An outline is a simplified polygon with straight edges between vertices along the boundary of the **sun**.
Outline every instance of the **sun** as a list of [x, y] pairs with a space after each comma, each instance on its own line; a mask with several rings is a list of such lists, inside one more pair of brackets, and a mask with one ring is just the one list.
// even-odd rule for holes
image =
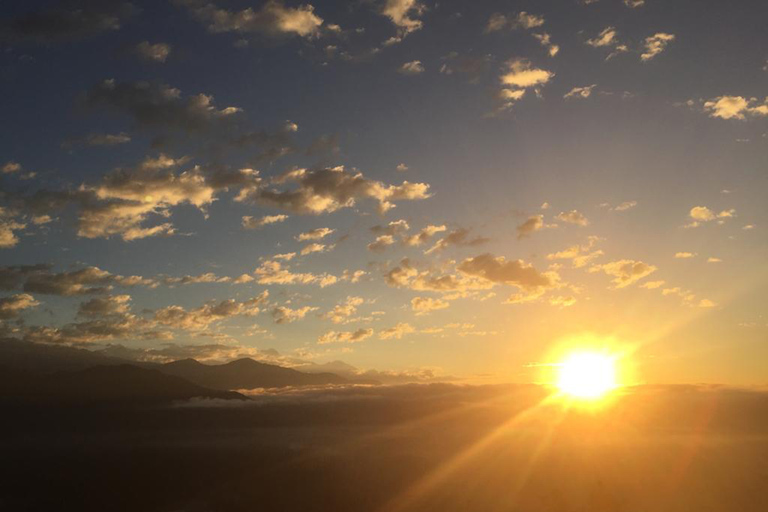
[[616, 365], [614, 357], [596, 352], [578, 352], [570, 355], [558, 365], [559, 368], [557, 386], [562, 392], [577, 398], [594, 400], [602, 397], [617, 387]]

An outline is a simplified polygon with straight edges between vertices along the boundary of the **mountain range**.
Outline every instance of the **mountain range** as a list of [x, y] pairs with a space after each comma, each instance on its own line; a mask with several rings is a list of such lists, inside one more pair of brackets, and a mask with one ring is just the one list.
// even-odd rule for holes
[[[233, 391], [240, 389], [271, 388], [346, 384], [359, 382], [330, 372], [308, 373], [245, 358], [218, 365], [205, 364], [193, 359], [184, 359], [163, 364], [131, 361], [105, 355], [93, 351], [63, 346], [44, 345], [5, 338], [0, 340], [0, 399], [4, 401], [43, 403], [47, 402], [68, 403], [142, 403], [184, 400], [196, 397], [245, 400], [245, 396]], [[365, 380], [369, 385], [376, 382]]]

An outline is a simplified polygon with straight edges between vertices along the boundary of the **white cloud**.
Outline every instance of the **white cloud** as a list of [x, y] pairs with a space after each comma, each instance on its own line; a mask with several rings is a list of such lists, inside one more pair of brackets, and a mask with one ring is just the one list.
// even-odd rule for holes
[[575, 87], [563, 96], [565, 99], [574, 98], [580, 98], [585, 99], [590, 97], [594, 88], [595, 88], [597, 84], [593, 84], [589, 86], [579, 87]]
[[398, 71], [399, 73], [409, 75], [414, 75], [422, 73], [426, 70], [425, 69], [421, 61], [415, 60], [402, 64]]
[[335, 232], [335, 229], [325, 227], [317, 228], [300, 234], [294, 238], [298, 241], [318, 240], [322, 239], [331, 234]]
[[282, 214], [278, 215], [270, 215], [264, 216], [259, 219], [256, 219], [250, 216], [242, 216], [242, 224], [245, 229], [258, 229], [267, 225], [276, 223], [283, 222], [290, 217], [287, 215]]
[[657, 33], [645, 39], [645, 52], [641, 54], [641, 60], [645, 62], [652, 59], [666, 49], [667, 45], [675, 39], [675, 35], [666, 33]]
[[748, 99], [741, 96], [720, 96], [709, 100], [704, 103], [704, 110], [709, 112], [710, 117], [725, 119], [745, 120], [749, 116], [768, 116], [768, 97], [762, 104], [755, 98]]
[[567, 223], [573, 224], [581, 226], [587, 226], [589, 223], [588, 219], [581, 213], [576, 210], [572, 210], [568, 212], [560, 212], [556, 217], [556, 219], [561, 221]]

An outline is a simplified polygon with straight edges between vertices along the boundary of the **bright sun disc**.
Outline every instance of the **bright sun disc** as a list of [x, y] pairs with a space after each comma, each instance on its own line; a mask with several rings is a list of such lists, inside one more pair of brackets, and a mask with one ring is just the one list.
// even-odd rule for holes
[[600, 398], [608, 392], [617, 387], [615, 362], [613, 358], [604, 354], [584, 352], [572, 354], [559, 365], [559, 374], [557, 384], [558, 388], [563, 392], [576, 397], [586, 399]]

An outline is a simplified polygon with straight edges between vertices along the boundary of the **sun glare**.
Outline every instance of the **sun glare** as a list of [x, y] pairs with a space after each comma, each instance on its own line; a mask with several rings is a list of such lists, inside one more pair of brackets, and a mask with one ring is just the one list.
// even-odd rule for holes
[[607, 393], [617, 387], [616, 367], [614, 358], [604, 354], [589, 352], [579, 352], [569, 356], [559, 364], [559, 370], [557, 386], [563, 393], [582, 399], [597, 399], [602, 397]]

